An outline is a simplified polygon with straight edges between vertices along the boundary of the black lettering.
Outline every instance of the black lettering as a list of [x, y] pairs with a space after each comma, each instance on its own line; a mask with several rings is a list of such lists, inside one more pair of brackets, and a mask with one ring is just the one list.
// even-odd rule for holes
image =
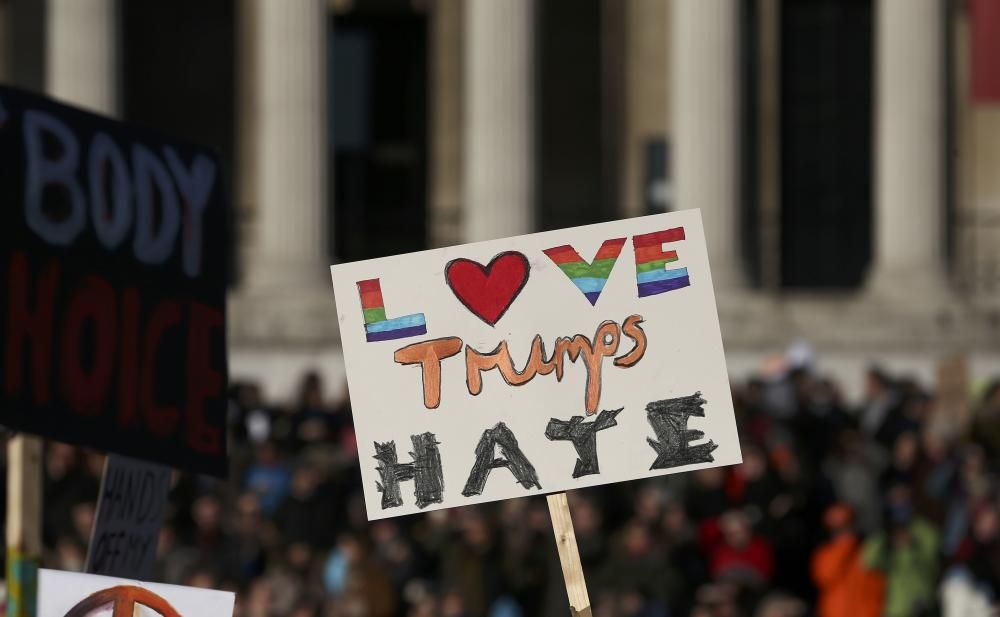
[[690, 442], [698, 440], [705, 436], [703, 431], [686, 428], [689, 417], [704, 417], [704, 406], [706, 402], [700, 391], [688, 396], [651, 402], [646, 406], [647, 418], [656, 435], [656, 440], [647, 437], [647, 441], [658, 455], [649, 469], [666, 469], [689, 464], [714, 462], [712, 453], [718, 446], [712, 440], [695, 446], [689, 446]]
[[158, 485], [155, 479], [155, 474], [149, 470], [144, 470], [142, 473], [141, 482], [139, 488], [138, 503], [135, 521], [138, 524], [142, 524], [152, 516], [154, 512], [153, 506], [157, 500], [155, 493]]
[[93, 555], [93, 563], [89, 571], [99, 573], [112, 572], [121, 554], [121, 544], [124, 536], [124, 532], [102, 533], [96, 540]]
[[566, 440], [571, 441], [579, 457], [576, 463], [573, 473], [573, 478], [600, 473], [596, 444], [596, 432], [618, 425], [615, 418], [624, 408], [613, 410], [602, 410], [593, 422], [585, 423], [583, 416], [574, 416], [568, 421], [552, 418], [546, 428], [545, 436], [551, 441]]
[[113, 520], [121, 515], [122, 484], [123, 480], [121, 470], [113, 466], [106, 466], [106, 471], [102, 489], [102, 496], [100, 502], [100, 511], [99, 516], [104, 517], [106, 515], [108, 520]]
[[146, 535], [129, 535], [126, 544], [126, 550], [125, 552], [129, 567], [133, 572], [141, 568], [150, 549], [154, 537], [146, 533]]
[[413, 462], [407, 463], [398, 463], [395, 441], [380, 444], [375, 442], [376, 455], [373, 457], [379, 462], [377, 469], [381, 477], [381, 482], [377, 484], [377, 488], [382, 494], [381, 507], [385, 509], [402, 505], [400, 490], [400, 482], [414, 480], [414, 493], [417, 506], [421, 509], [432, 503], [442, 503], [444, 486], [442, 464], [437, 440], [433, 433], [426, 433], [411, 436], [414, 451], [410, 453]]
[[[485, 430], [476, 448], [476, 459], [462, 494], [467, 497], [481, 494], [485, 486], [490, 471], [495, 468], [507, 468], [524, 488], [529, 489], [533, 487], [541, 489], [535, 469], [519, 447], [515, 436], [505, 424], [500, 422], [494, 428]], [[493, 458], [496, 445], [500, 446], [502, 458]]]
[[122, 494], [120, 497], [122, 504], [122, 509], [120, 513], [121, 518], [129, 520], [134, 520], [134, 514], [136, 507], [136, 499], [135, 474], [130, 470], [123, 470], [124, 481], [122, 488]]

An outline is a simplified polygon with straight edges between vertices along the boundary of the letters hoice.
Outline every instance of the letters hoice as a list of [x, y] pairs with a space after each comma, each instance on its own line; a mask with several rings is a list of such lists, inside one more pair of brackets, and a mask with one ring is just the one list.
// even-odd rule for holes
[[334, 266], [332, 272], [369, 519], [549, 492], [548, 501], [572, 609], [587, 616], [590, 608], [565, 499], [558, 491], [741, 462], [706, 251], [698, 211], [685, 211]]

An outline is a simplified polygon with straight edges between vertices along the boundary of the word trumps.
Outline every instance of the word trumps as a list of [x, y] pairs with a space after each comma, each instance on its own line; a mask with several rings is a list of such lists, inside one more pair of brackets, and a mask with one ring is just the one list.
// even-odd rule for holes
[[[612, 364], [620, 368], [629, 368], [641, 360], [646, 351], [647, 339], [641, 326], [642, 316], [630, 315], [620, 327], [615, 321], [604, 321], [598, 327], [592, 339], [580, 334], [556, 339], [552, 355], [547, 357], [544, 342], [539, 334], [533, 338], [528, 359], [522, 371], [515, 368], [506, 341], [501, 341], [497, 347], [487, 353], [465, 345], [466, 381], [469, 394], [476, 396], [483, 390], [482, 373], [496, 369], [509, 386], [520, 386], [527, 384], [537, 376], [555, 373], [557, 381], [562, 382], [566, 360], [574, 363], [581, 357], [587, 373], [584, 404], [588, 416], [596, 413], [601, 396], [603, 359], [616, 355], [623, 335], [632, 340], [633, 346], [629, 351], [615, 358]], [[424, 406], [429, 409], [438, 408], [441, 396], [441, 364], [443, 360], [458, 354], [462, 350], [463, 340], [457, 337], [447, 337], [412, 344], [397, 350], [394, 355], [395, 361], [402, 365], [421, 365]]]

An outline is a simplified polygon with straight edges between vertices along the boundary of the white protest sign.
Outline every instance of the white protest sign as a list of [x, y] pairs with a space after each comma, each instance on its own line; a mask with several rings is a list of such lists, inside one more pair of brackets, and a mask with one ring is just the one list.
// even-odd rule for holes
[[161, 465], [114, 454], [108, 456], [103, 474], [93, 532], [87, 558], [86, 571], [93, 574], [150, 578], [153, 574], [159, 537], [170, 485], [171, 469]]
[[230, 617], [233, 613], [235, 598], [234, 593], [172, 585], [149, 583], [128, 579], [41, 569], [39, 571], [37, 617], [109, 617], [123, 615], [142, 617]]
[[369, 519], [610, 483], [742, 462], [700, 214], [689, 210], [332, 266], [332, 273]]

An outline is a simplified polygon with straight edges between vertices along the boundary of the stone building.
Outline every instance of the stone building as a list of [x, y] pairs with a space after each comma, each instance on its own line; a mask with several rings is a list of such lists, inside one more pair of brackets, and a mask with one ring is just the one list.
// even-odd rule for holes
[[229, 328], [232, 378], [260, 379], [271, 396], [288, 396], [305, 368], [318, 368], [336, 392], [344, 380], [327, 264], [674, 209], [701, 208], [705, 223], [725, 342], [734, 377], [749, 372], [768, 354], [805, 339], [855, 393], [865, 363], [876, 361], [930, 380], [941, 357], [967, 353], [975, 376], [1000, 373], [1000, 102], [970, 95], [969, 76], [977, 67], [970, 56], [970, 3], [948, 0], [248, 0], [141, 2], [106, 0], [7, 0], [0, 4], [4, 80], [216, 148], [228, 169], [236, 233]]

